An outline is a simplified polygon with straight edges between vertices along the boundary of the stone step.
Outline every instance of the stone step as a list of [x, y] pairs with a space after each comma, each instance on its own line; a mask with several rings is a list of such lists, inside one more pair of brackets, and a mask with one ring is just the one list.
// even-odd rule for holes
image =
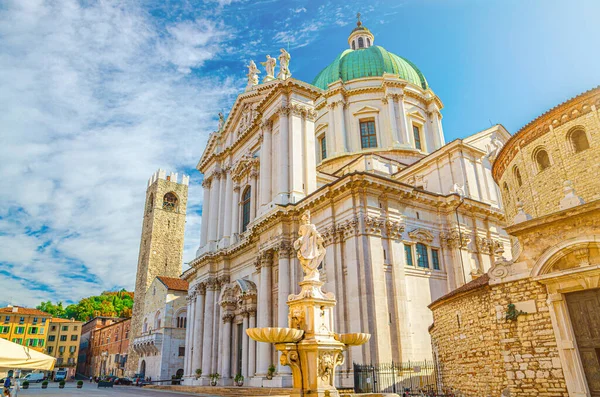
[[229, 387], [225, 386], [191, 386], [169, 385], [149, 385], [144, 387], [149, 389], [166, 390], [178, 392], [194, 393], [201, 395], [207, 395], [231, 397], [250, 396], [288, 397], [294, 392], [295, 388], [276, 388], [254, 387], [241, 387], [233, 386]]

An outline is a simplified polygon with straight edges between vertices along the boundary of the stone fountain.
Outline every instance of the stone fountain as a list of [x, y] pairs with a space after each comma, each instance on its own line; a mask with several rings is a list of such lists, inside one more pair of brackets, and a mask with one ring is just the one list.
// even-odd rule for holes
[[336, 302], [333, 293], [321, 291], [324, 283], [320, 280], [318, 268], [325, 255], [325, 250], [321, 236], [314, 225], [310, 223], [310, 214], [307, 210], [302, 216], [302, 224], [299, 229], [299, 237], [293, 244], [304, 273], [304, 280], [299, 283], [301, 290], [298, 295], [290, 294], [287, 303], [289, 307], [288, 322], [289, 328], [247, 328], [247, 335], [255, 341], [274, 344], [276, 349], [281, 352], [280, 364], [290, 366], [292, 371], [293, 387], [298, 391], [296, 396], [307, 395], [318, 397], [337, 397], [338, 393], [334, 385], [336, 367], [344, 363], [343, 352], [350, 346], [362, 345], [370, 339], [370, 334], [360, 333], [338, 334], [334, 332], [333, 312]]

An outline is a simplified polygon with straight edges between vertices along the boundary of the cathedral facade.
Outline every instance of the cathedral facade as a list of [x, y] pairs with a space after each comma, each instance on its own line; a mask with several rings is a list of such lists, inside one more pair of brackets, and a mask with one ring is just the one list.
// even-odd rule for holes
[[[427, 330], [433, 319], [427, 306], [438, 298], [487, 272], [498, 257], [511, 258], [511, 242], [504, 228], [503, 204], [499, 190], [492, 177], [491, 164], [510, 135], [500, 124], [446, 144], [441, 114], [443, 105], [415, 64], [376, 45], [374, 35], [359, 22], [348, 38], [348, 47], [309, 84], [292, 77], [289, 70], [290, 55], [281, 49], [279, 74], [275, 75], [272, 57], [265, 62], [267, 76], [259, 83], [257, 66], [251, 61], [246, 91], [238, 96], [227, 117], [221, 117], [218, 130], [212, 133], [196, 168], [204, 175], [203, 218], [199, 250], [182, 277], [189, 283], [184, 371], [186, 384], [209, 384], [208, 375], [219, 372], [221, 385], [230, 385], [237, 374], [243, 375], [250, 386], [290, 386], [290, 369], [281, 365], [273, 346], [248, 339], [245, 329], [255, 327], [288, 327], [288, 295], [299, 292], [302, 270], [290, 243], [296, 239], [302, 212], [310, 210], [312, 221], [324, 237], [327, 252], [320, 269], [325, 291], [333, 292], [337, 299], [335, 326], [339, 333], [366, 332], [373, 335], [367, 344], [349, 349], [336, 385], [352, 385], [352, 363], [381, 363], [432, 359], [431, 341]], [[271, 363], [277, 368], [273, 380], [265, 378]]]

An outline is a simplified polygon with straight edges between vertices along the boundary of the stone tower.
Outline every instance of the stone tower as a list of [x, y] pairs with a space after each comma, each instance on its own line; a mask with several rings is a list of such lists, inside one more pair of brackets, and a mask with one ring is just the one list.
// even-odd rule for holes
[[164, 170], [159, 169], [148, 181], [137, 269], [134, 303], [132, 318], [128, 358], [127, 363], [127, 373], [131, 375], [137, 373], [138, 355], [132, 348], [133, 340], [141, 335], [144, 315], [144, 304], [146, 292], [155, 277], [162, 276], [178, 278], [181, 274], [184, 243], [184, 232], [189, 180], [188, 176], [182, 174], [182, 180], [178, 184], [178, 176], [175, 172], [167, 176]]

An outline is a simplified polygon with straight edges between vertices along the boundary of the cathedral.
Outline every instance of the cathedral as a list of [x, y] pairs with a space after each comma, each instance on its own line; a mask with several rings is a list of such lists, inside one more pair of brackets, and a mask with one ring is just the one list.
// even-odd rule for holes
[[[352, 386], [352, 363], [386, 363], [432, 359], [433, 353], [428, 328], [434, 321], [428, 306], [443, 295], [485, 274], [500, 256], [510, 261], [514, 247], [505, 231], [502, 197], [492, 175], [492, 163], [510, 135], [500, 124], [446, 144], [443, 131], [442, 103], [415, 64], [377, 45], [375, 36], [359, 21], [349, 35], [346, 47], [310, 83], [293, 78], [290, 71], [291, 55], [283, 49], [277, 58], [267, 57], [263, 80], [259, 80], [260, 69], [251, 61], [246, 90], [237, 97], [227, 117], [220, 115], [219, 129], [211, 134], [196, 168], [204, 175], [202, 230], [197, 255], [181, 278], [188, 282], [184, 367], [185, 385], [208, 385], [212, 374], [219, 373], [221, 385], [231, 385], [236, 374], [244, 376], [246, 386], [291, 386], [291, 370], [279, 364], [278, 354], [270, 344], [253, 342], [244, 331], [253, 327], [288, 327], [287, 296], [299, 292], [302, 270], [291, 244], [296, 238], [302, 215], [307, 209], [325, 241], [326, 256], [319, 270], [325, 291], [333, 292], [337, 300], [335, 327], [340, 333], [365, 332], [373, 335], [367, 344], [349, 349], [335, 385]], [[276, 367], [273, 379], [267, 376], [271, 365]]]

